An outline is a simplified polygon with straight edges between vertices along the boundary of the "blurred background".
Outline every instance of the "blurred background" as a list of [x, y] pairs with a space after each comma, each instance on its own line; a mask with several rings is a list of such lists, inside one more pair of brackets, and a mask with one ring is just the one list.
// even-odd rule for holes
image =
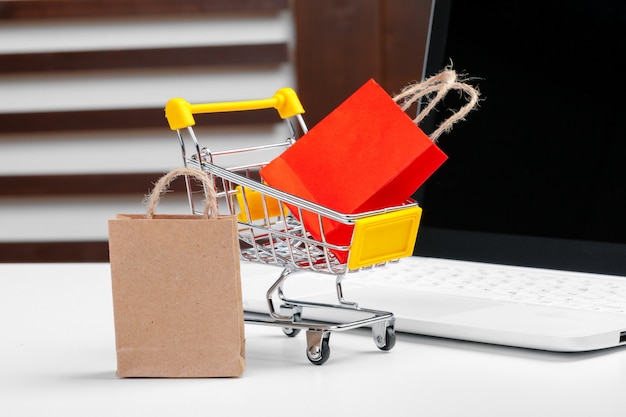
[[[192, 103], [270, 98], [281, 87], [294, 87], [306, 109], [305, 119], [311, 127], [371, 77], [375, 79], [392, 95], [404, 86], [422, 78], [432, 0], [150, 0], [21, 0], [0, 2], [0, 262], [108, 261], [107, 221], [119, 213], [143, 213], [143, 197], [162, 174], [183, 165], [177, 138], [168, 128], [162, 109], [169, 98], [181, 97]], [[213, 150], [286, 139], [285, 127], [273, 111], [255, 114], [243, 113], [198, 117], [197, 136]], [[182, 199], [169, 195], [163, 201], [161, 211], [178, 210]]]
[[[436, 73], [450, 63], [480, 89], [483, 99], [480, 108], [438, 141], [449, 159], [415, 195], [424, 211], [415, 253], [420, 255], [612, 273], [626, 274], [626, 223], [623, 213], [626, 143], [621, 123], [625, 108], [621, 59], [626, 55], [626, 8], [621, 0], [546, 1], [534, 6], [506, 0], [493, 4], [443, 0], [0, 0], [0, 262], [108, 261], [107, 220], [119, 213], [143, 213], [143, 197], [162, 174], [182, 165], [178, 140], [168, 127], [162, 110], [168, 99], [179, 96], [191, 102], [236, 101], [271, 97], [278, 88], [294, 87], [306, 111], [304, 118], [311, 128], [371, 77], [393, 96], [404, 87]], [[197, 133], [203, 145], [216, 150], [284, 140], [288, 130], [273, 110], [197, 116]], [[187, 210], [182, 186], [174, 184], [175, 192], [162, 199], [161, 212]], [[450, 93], [436, 115], [420, 126], [429, 134], [437, 118], [445, 118], [459, 101]]]

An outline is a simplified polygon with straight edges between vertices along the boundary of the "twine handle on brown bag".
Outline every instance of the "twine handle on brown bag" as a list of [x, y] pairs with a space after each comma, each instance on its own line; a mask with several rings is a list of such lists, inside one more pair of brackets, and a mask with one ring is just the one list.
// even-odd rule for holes
[[429, 98], [428, 105], [422, 110], [418, 114], [412, 121], [417, 125], [432, 111], [439, 101], [441, 101], [450, 90], [460, 90], [461, 94], [464, 93], [468, 96], [468, 103], [455, 112], [447, 119], [429, 136], [432, 141], [436, 143], [438, 138], [441, 134], [450, 130], [453, 124], [464, 118], [478, 103], [479, 93], [476, 89], [460, 80], [459, 80], [455, 71], [448, 67], [439, 73], [421, 82], [406, 87], [397, 95], [392, 98], [396, 103], [401, 102], [400, 106], [404, 112], [415, 102], [423, 97]]
[[162, 194], [168, 190], [171, 183], [174, 179], [180, 176], [187, 176], [192, 177], [201, 182], [202, 182], [205, 194], [205, 205], [203, 213], [203, 218], [216, 218], [218, 214], [218, 207], [216, 193], [213, 185], [207, 173], [196, 169], [188, 168], [180, 168], [171, 171], [159, 179], [155, 185], [151, 193], [148, 197], [148, 208], [146, 218], [151, 220], [154, 215], [154, 211]]

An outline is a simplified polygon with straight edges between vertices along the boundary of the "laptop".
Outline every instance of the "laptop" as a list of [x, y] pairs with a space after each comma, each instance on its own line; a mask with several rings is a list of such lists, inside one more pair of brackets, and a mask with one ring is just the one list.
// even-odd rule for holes
[[[626, 343], [626, 281], [624, 277], [436, 258], [413, 256], [379, 267], [347, 274], [342, 283], [344, 299], [363, 308], [394, 312], [396, 331], [424, 335], [525, 348], [562, 352], [578, 352], [612, 348]], [[313, 302], [338, 304], [333, 275], [299, 271], [285, 282], [284, 289], [286, 297]], [[281, 273], [280, 267], [244, 262], [242, 266], [244, 310], [263, 313], [269, 311], [264, 294]], [[343, 323], [355, 319], [351, 311], [314, 309], [311, 314], [305, 309], [303, 313], [307, 319]]]

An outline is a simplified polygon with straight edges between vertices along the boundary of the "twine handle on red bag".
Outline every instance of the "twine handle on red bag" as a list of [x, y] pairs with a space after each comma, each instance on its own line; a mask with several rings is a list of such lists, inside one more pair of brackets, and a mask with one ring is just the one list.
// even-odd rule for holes
[[406, 87], [397, 95], [393, 97], [394, 102], [398, 103], [404, 112], [414, 103], [422, 97], [428, 98], [428, 105], [418, 113], [413, 122], [417, 125], [432, 111], [439, 101], [441, 101], [450, 90], [459, 90], [461, 94], [465, 93], [468, 98], [468, 103], [455, 112], [447, 119], [429, 136], [432, 141], [436, 143], [441, 134], [450, 130], [453, 124], [461, 120], [478, 104], [479, 96], [478, 90], [459, 79], [455, 71], [448, 67], [439, 73], [421, 82]]
[[213, 185], [207, 173], [196, 169], [188, 168], [180, 168], [169, 172], [158, 180], [154, 187], [151, 194], [147, 197], [148, 201], [148, 208], [146, 216], [147, 219], [152, 219], [154, 215], [154, 211], [160, 199], [162, 194], [168, 190], [171, 183], [174, 179], [180, 176], [186, 176], [194, 178], [203, 184], [205, 195], [205, 205], [203, 213], [203, 217], [207, 219], [212, 219], [217, 218], [218, 212], [218, 207], [216, 193]]

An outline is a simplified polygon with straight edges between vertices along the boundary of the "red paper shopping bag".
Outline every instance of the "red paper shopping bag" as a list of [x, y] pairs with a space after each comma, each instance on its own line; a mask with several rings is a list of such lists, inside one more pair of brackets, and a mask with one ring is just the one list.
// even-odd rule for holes
[[[448, 158], [373, 79], [360, 88], [292, 146], [262, 169], [261, 175], [269, 185], [281, 190], [345, 214], [355, 214], [400, 205], [409, 198], [424, 181]], [[349, 245], [351, 236], [351, 226], [329, 222], [324, 225], [324, 236], [327, 242], [340, 245]], [[304, 214], [302, 221], [314, 237], [319, 239], [321, 234], [316, 216]], [[347, 253], [335, 253], [340, 258], [347, 258]]]

